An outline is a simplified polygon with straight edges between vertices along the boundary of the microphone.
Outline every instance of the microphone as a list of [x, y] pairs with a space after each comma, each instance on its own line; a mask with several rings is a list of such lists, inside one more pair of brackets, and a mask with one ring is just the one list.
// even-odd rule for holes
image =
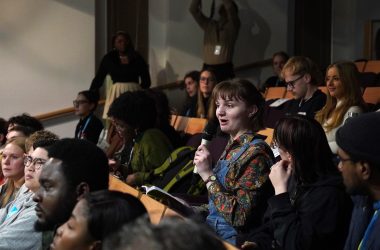
[[[205, 145], [206, 147], [209, 145], [217, 131], [218, 124], [216, 121], [212, 120], [210, 120], [207, 124], [204, 131], [202, 136], [201, 145]], [[194, 174], [198, 174], [197, 168], [195, 165], [193, 171]]]

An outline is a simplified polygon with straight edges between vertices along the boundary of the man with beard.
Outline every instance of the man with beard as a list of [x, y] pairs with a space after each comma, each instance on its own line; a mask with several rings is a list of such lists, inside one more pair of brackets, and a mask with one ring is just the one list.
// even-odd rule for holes
[[365, 114], [349, 120], [336, 132], [336, 141], [339, 147], [338, 154], [340, 161], [338, 168], [342, 173], [344, 183], [346, 187], [346, 191], [351, 194], [354, 202], [354, 208], [351, 219], [351, 223], [348, 236], [345, 245], [345, 249], [380, 249], [380, 238], [378, 237], [380, 229], [380, 220], [379, 216], [380, 202], [380, 148], [378, 144], [380, 140], [379, 126], [380, 122], [380, 112]]
[[76, 203], [85, 193], [108, 188], [108, 161], [106, 156], [102, 150], [98, 148], [92, 143], [85, 140], [75, 139], [62, 139], [48, 149], [48, 153], [49, 159], [42, 171], [39, 179], [40, 187], [33, 199], [37, 203], [36, 212], [38, 218], [35, 224], [35, 230], [43, 232], [42, 249], [48, 248], [51, 242], [56, 228], [68, 220]]

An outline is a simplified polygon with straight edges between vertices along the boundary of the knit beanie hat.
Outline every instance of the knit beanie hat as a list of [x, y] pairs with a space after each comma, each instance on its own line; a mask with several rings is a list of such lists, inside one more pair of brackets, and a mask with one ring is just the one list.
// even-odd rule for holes
[[339, 147], [349, 154], [353, 160], [364, 160], [376, 165], [377, 166], [380, 166], [380, 112], [374, 112], [370, 113], [364, 114], [358, 116], [354, 118], [349, 118], [346, 122], [336, 133], [336, 141]]

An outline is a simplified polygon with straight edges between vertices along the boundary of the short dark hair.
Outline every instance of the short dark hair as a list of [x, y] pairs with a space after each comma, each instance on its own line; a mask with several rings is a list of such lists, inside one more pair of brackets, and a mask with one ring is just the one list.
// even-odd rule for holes
[[184, 80], [189, 77], [190, 78], [197, 82], [199, 85], [200, 73], [200, 72], [195, 70], [193, 71], [191, 71], [185, 74], [187, 75], [184, 76]]
[[94, 104], [94, 108], [91, 110], [93, 111], [95, 110], [98, 104], [100, 96], [99, 97], [99, 92], [94, 90], [84, 90], [79, 92], [78, 95], [82, 95], [86, 98], [89, 103]]
[[8, 127], [8, 123], [5, 119], [1, 118], [0, 119], [0, 134], [2, 134], [4, 136], [2, 141], [0, 141], [0, 144], [4, 144], [6, 141], [6, 135], [8, 131], [7, 132]]
[[120, 119], [133, 128], [141, 131], [145, 131], [147, 129], [155, 127], [156, 121], [157, 113], [154, 100], [150, 97], [148, 95], [143, 89], [139, 91], [131, 92], [126, 92], [121, 95], [116, 99], [114, 100], [109, 109], [108, 114], [109, 117]]
[[13, 127], [7, 132], [14, 131], [15, 131], [23, 133], [25, 136], [26, 137], [30, 136], [33, 132], [35, 132], [31, 127], [19, 125], [17, 125]]
[[130, 250], [139, 248], [146, 250], [175, 250], [179, 249], [184, 250], [207, 250], [211, 249], [216, 250], [224, 250], [226, 249], [223, 243], [211, 230], [203, 224], [196, 223], [195, 221], [174, 217], [172, 218], [166, 218], [157, 225], [150, 224], [145, 221], [137, 220], [133, 223], [128, 224], [123, 227], [121, 231], [116, 234], [112, 237], [106, 240], [104, 249], [113, 250]]
[[56, 141], [54, 144], [47, 148], [48, 156], [58, 159], [62, 161], [62, 171], [67, 180], [69, 190], [74, 190], [81, 182], [85, 182], [89, 185], [90, 191], [108, 189], [109, 175], [108, 159], [102, 150], [92, 143], [86, 140], [67, 138]]
[[84, 196], [84, 199], [87, 203], [88, 210], [87, 217], [87, 227], [92, 237], [97, 240], [104, 240], [109, 235], [117, 231], [125, 224], [132, 221], [141, 216], [147, 214], [147, 211], [143, 204], [135, 197], [129, 194], [116, 191], [102, 190], [94, 192], [88, 193]]
[[309, 183], [313, 183], [322, 177], [333, 173], [338, 175], [338, 171], [333, 162], [333, 156], [324, 131], [320, 123], [313, 119], [302, 115], [295, 115], [283, 118], [277, 123], [274, 129], [274, 140], [278, 145], [281, 148], [289, 152], [293, 159], [294, 172], [297, 182], [305, 184]]
[[43, 130], [44, 128], [41, 122], [37, 119], [33, 117], [26, 113], [23, 113], [23, 114], [9, 118], [8, 123], [9, 124], [19, 125], [31, 128], [33, 132], [40, 130]]

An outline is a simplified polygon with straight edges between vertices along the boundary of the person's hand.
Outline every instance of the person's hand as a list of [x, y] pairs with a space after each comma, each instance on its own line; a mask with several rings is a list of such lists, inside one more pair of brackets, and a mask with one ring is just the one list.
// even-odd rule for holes
[[136, 181], [136, 177], [135, 174], [131, 174], [129, 175], [128, 175], [125, 181], [126, 183], [132, 186], [135, 186]]
[[281, 160], [275, 164], [271, 167], [271, 171], [269, 175], [269, 177], [275, 190], [275, 195], [276, 195], [287, 192], [287, 184], [292, 172], [292, 168], [289, 163], [290, 162], [283, 160]]
[[256, 249], [258, 248], [258, 245], [254, 242], [245, 241], [241, 247], [241, 249], [247, 250]]
[[210, 153], [205, 145], [200, 145], [195, 153], [194, 159], [194, 163], [197, 169], [198, 173], [204, 181], [211, 175], [213, 174], [211, 167], [212, 163], [212, 159]]
[[120, 164], [119, 162], [114, 159], [108, 159], [108, 164], [111, 172], [113, 172], [117, 170], [119, 168]]

